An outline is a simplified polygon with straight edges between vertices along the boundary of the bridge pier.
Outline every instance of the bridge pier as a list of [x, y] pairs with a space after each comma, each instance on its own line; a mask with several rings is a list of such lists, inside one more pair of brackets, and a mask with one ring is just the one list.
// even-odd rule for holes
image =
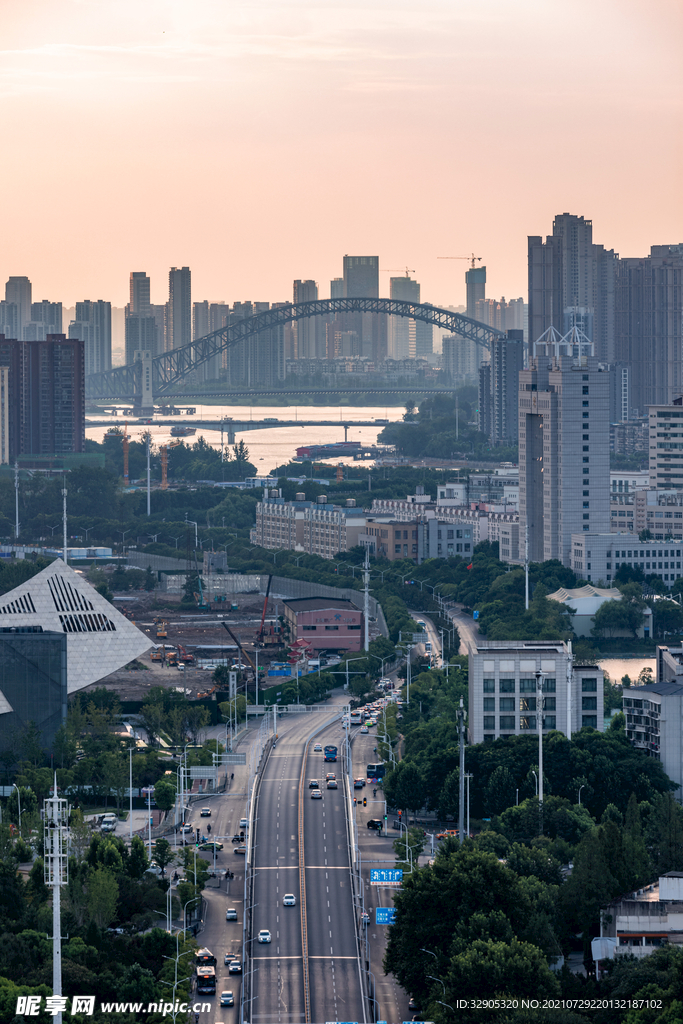
[[344, 424], [344, 441], [347, 442], [348, 440], [348, 424]]

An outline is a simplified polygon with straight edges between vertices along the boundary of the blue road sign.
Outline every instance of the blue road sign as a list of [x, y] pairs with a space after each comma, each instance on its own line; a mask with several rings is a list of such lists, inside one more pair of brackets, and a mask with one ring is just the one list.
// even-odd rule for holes
[[389, 925], [395, 922], [396, 909], [392, 907], [376, 907], [376, 925], [385, 924]]
[[371, 884], [377, 885], [382, 884], [397, 885], [401, 884], [403, 876], [403, 869], [371, 869], [370, 876]]
[[473, 612], [473, 619], [476, 620], [479, 618], [479, 612], [480, 611], [476, 610], [474, 611]]

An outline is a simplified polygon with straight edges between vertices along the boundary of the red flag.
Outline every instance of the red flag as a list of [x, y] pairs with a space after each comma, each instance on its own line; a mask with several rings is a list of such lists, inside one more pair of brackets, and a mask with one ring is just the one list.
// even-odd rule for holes
[[471, 563], [466, 567], [468, 571], [469, 570], [473, 567], [473, 563]]

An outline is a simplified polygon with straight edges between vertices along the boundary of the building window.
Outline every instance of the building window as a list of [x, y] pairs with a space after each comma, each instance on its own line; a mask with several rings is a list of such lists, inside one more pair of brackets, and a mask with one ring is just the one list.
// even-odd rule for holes
[[520, 711], [525, 712], [536, 711], [536, 697], [520, 697]]
[[597, 716], [591, 715], [582, 715], [582, 727], [589, 727], [597, 730]]
[[318, 628], [314, 625], [303, 625], [303, 631], [316, 631]]
[[543, 685], [542, 687], [543, 693], [556, 693], [556, 682], [555, 678], [549, 678], [543, 678]]
[[401, 552], [401, 545], [399, 544], [395, 544], [395, 554], [400, 554]]
[[504, 698], [500, 697], [499, 700], [499, 708], [500, 712], [513, 712], [515, 709], [515, 697], [508, 697]]
[[535, 715], [520, 716], [520, 730], [533, 730], [537, 728], [537, 721]]
[[493, 697], [483, 698], [483, 708], [484, 712], [495, 712], [495, 698]]
[[597, 697], [582, 697], [582, 711], [586, 711], [597, 710]]
[[535, 678], [520, 678], [520, 693], [536, 693], [536, 682]]
[[556, 715], [545, 715], [543, 718], [543, 728], [549, 730], [556, 728]]
[[495, 693], [495, 679], [489, 678], [483, 678], [483, 693]]
[[515, 678], [501, 678], [499, 682], [499, 693], [515, 693]]
[[495, 716], [483, 716], [483, 728], [486, 730], [491, 730], [495, 729]]
[[325, 626], [325, 631], [337, 631], [339, 630], [339, 626], [333, 625], [329, 625]]
[[582, 692], [597, 692], [597, 678], [582, 678]]
[[544, 701], [544, 709], [547, 711], [556, 711], [556, 697], [547, 697]]
[[515, 730], [515, 716], [513, 715], [511, 716], [500, 716], [499, 721], [499, 726], [500, 730]]

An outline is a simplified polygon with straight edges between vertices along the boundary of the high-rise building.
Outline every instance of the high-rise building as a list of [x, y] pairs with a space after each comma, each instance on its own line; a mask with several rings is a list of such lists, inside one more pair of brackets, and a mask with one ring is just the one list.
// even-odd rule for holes
[[477, 303], [485, 301], [486, 270], [486, 266], [478, 268], [474, 267], [466, 271], [466, 315], [472, 319], [476, 319]]
[[0, 332], [9, 338], [17, 338], [22, 336], [19, 319], [19, 309], [16, 303], [10, 302], [3, 300], [0, 303]]
[[649, 483], [651, 488], [671, 490], [683, 488], [683, 398], [679, 397], [671, 404], [663, 406], [652, 406], [648, 407], [649, 459]]
[[130, 272], [130, 296], [128, 308], [129, 313], [139, 315], [146, 316], [150, 315], [151, 309], [151, 304], [150, 279], [145, 272]]
[[[416, 321], [407, 317], [391, 316], [389, 322], [388, 354], [390, 358], [399, 359], [416, 358]], [[409, 277], [407, 273], [403, 276], [390, 278], [390, 299], [420, 303], [420, 284]]]
[[130, 314], [125, 317], [125, 365], [132, 365], [136, 360], [136, 351], [150, 351], [153, 357], [158, 354], [157, 347], [158, 331], [154, 315]]
[[48, 334], [55, 334], [62, 333], [63, 308], [61, 303], [54, 303], [47, 300], [31, 303], [31, 320], [24, 326], [23, 335], [24, 340], [44, 340]]
[[9, 438], [10, 434], [9, 425], [10, 399], [9, 367], [0, 365], [0, 464], [8, 464], [10, 460], [10, 447]]
[[85, 342], [85, 375], [111, 370], [112, 363], [111, 303], [101, 300], [94, 301], [86, 300], [75, 304], [75, 318], [69, 326], [69, 339], [79, 338]]
[[[295, 321], [292, 326], [293, 330], [293, 346], [295, 350], [293, 357], [299, 359], [320, 358], [321, 346], [319, 336], [322, 330], [320, 317], [312, 317]], [[293, 285], [293, 304], [318, 300], [318, 284], [312, 280], [294, 280]]]
[[331, 280], [330, 285], [330, 296], [332, 299], [344, 297], [344, 278], [336, 278]]
[[6, 283], [5, 290], [5, 303], [17, 305], [17, 337], [22, 338], [24, 326], [31, 321], [32, 287], [31, 282], [28, 277], [20, 276], [11, 276]]
[[493, 444], [517, 445], [518, 436], [518, 401], [519, 373], [524, 367], [524, 343], [523, 330], [509, 330], [505, 338], [498, 337], [490, 343], [490, 361], [482, 364], [479, 371], [479, 429], [488, 435]]
[[647, 406], [668, 406], [682, 391], [683, 348], [681, 331], [683, 318], [683, 245], [655, 245], [647, 257], [618, 259], [615, 269], [615, 360], [629, 364], [632, 372], [631, 388], [632, 406], [637, 415], [644, 415]]
[[[387, 358], [387, 339], [388, 331], [387, 318], [384, 314], [370, 313], [343, 314], [341, 328], [342, 332], [355, 331], [361, 340], [362, 354], [377, 364]], [[343, 263], [344, 297], [359, 298], [379, 298], [379, 256], [351, 256], [345, 255]]]
[[191, 272], [189, 267], [178, 268], [172, 267], [169, 272], [169, 292], [167, 330], [167, 350], [180, 348], [190, 344], [192, 340]]
[[363, 297], [374, 298], [379, 297], [379, 256], [352, 256], [344, 255], [343, 263], [344, 297]]
[[631, 419], [631, 373], [630, 366], [625, 363], [614, 363], [607, 365], [610, 372], [610, 424], [625, 423]]
[[608, 533], [610, 528], [609, 481], [609, 374], [594, 356], [560, 354], [566, 345], [554, 344], [555, 354], [534, 356], [529, 368], [519, 372], [519, 474], [520, 548], [523, 555], [525, 528], [529, 529], [529, 559], [538, 562], [556, 558], [569, 566], [571, 562], [572, 535], [581, 532]]
[[44, 341], [21, 341], [0, 335], [0, 366], [7, 368], [7, 421], [10, 461], [23, 454], [51, 454], [84, 452], [85, 445], [84, 343], [79, 339], [68, 339], [63, 335], [49, 335]]

